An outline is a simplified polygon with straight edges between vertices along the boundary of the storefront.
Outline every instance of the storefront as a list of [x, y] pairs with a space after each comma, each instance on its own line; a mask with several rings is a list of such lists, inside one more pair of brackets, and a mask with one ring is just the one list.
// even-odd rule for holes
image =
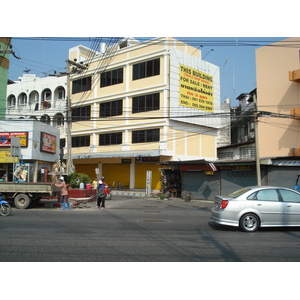
[[104, 175], [105, 179], [105, 182], [114, 188], [124, 189], [128, 188], [133, 189], [146, 189], [146, 175], [147, 171], [151, 171], [152, 178], [151, 179], [151, 190], [160, 190], [160, 167], [159, 163], [162, 158], [157, 150], [148, 151], [132, 151], [127, 153], [125, 152], [103, 153], [105, 152], [95, 154], [73, 155], [73, 163], [78, 173], [84, 173], [93, 178], [99, 178]]
[[[60, 140], [59, 130], [47, 124], [31, 119], [17, 119], [19, 120], [0, 121], [0, 125], [2, 130], [0, 133], [0, 181], [10, 182], [15, 180], [15, 175], [18, 174], [18, 181], [23, 182], [47, 182], [51, 180], [50, 175], [53, 163], [58, 162], [59, 152], [59, 138]], [[16, 122], [18, 128], [22, 128], [22, 131], [13, 131], [12, 128], [16, 127]]]

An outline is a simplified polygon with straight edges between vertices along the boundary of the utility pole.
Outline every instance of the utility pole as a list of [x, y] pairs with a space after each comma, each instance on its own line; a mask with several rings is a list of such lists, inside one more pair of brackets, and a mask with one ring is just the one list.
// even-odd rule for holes
[[[66, 158], [66, 174], [69, 175], [75, 170], [73, 170], [72, 149], [71, 128], [72, 124], [72, 120], [71, 101], [71, 92], [70, 77], [71, 73], [79, 73], [87, 69], [86, 65], [76, 63], [76, 61], [72, 61], [68, 59], [67, 61], [66, 59], [67, 66], [66, 64], [67, 78], [67, 97], [66, 110], [67, 108], [66, 115], [67, 128], [66, 133], [66, 145], [67, 149]], [[71, 65], [73, 66], [71, 70]]]
[[253, 95], [254, 101], [256, 115], [255, 113], [255, 121], [254, 119], [255, 125], [255, 138], [256, 156], [256, 167], [257, 181], [257, 185], [260, 186], [261, 186], [261, 171], [260, 164], [259, 149], [258, 132], [258, 117], [259, 115], [257, 109], [257, 100], [256, 95]]

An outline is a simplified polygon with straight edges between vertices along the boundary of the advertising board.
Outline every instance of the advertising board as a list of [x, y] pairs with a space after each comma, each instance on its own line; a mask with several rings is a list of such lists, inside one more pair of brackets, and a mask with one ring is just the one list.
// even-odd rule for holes
[[28, 145], [28, 132], [0, 132], [0, 147], [10, 147], [11, 145], [11, 138], [14, 137], [20, 137], [20, 146], [23, 147], [27, 147]]
[[180, 76], [179, 101], [179, 105], [201, 110], [214, 113], [214, 106], [213, 83], [213, 76], [190, 67], [180, 64]]
[[57, 141], [56, 140], [56, 136], [43, 132], [41, 132], [41, 146], [40, 151], [47, 152], [55, 154], [56, 152], [56, 145]]

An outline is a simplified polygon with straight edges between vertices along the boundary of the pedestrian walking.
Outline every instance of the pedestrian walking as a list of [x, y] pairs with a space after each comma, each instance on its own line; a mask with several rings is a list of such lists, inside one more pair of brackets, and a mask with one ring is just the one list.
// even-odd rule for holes
[[92, 183], [92, 185], [93, 189], [97, 189], [98, 183], [96, 178], [95, 178]]
[[[106, 195], [104, 191], [104, 182], [101, 180], [100, 179], [97, 189], [97, 209], [98, 207], [99, 209], [101, 204], [101, 209], [104, 209], [105, 207], [105, 201]], [[103, 178], [104, 180], [104, 177]]]
[[69, 210], [70, 208], [70, 204], [68, 200], [68, 192], [66, 183], [63, 176], [62, 175], [59, 179], [60, 181], [59, 183], [55, 183], [55, 186], [61, 188], [61, 192], [60, 195], [62, 203], [61, 205], [61, 209], [65, 210]]

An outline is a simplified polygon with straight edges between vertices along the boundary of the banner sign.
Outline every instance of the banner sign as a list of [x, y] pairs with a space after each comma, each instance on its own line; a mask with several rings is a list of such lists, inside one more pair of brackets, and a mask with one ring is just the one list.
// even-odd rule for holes
[[0, 163], [15, 163], [19, 161], [19, 157], [12, 157], [11, 154], [10, 150], [0, 149]]
[[20, 146], [23, 147], [27, 147], [28, 139], [28, 132], [0, 132], [0, 147], [10, 147], [11, 145], [11, 137], [20, 137]]
[[43, 132], [41, 132], [41, 146], [40, 151], [47, 152], [55, 154], [56, 152], [56, 136]]
[[180, 93], [179, 101], [179, 105], [197, 109], [209, 112], [214, 112], [213, 86], [213, 76], [189, 67], [180, 64], [180, 84], [179, 95]]

